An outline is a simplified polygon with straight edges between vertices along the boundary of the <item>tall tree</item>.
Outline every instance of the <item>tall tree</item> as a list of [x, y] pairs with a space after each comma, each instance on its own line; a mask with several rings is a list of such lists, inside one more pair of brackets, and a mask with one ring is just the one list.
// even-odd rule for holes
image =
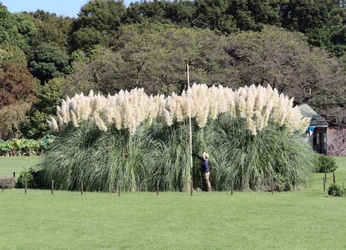
[[25, 66], [21, 64], [14, 64], [9, 62], [5, 62], [0, 70], [0, 108], [15, 103], [20, 100], [27, 101], [31, 101], [35, 100], [35, 96], [34, 91], [36, 88], [35, 80]]
[[114, 93], [122, 89], [131, 89], [137, 87], [143, 87], [149, 94], [179, 92], [186, 89], [186, 64], [190, 63], [190, 78], [192, 82], [214, 84], [225, 83], [229, 84], [229, 78], [232, 73], [227, 60], [227, 55], [223, 49], [226, 42], [226, 37], [216, 35], [210, 30], [179, 28], [169, 24], [163, 25], [156, 22], [147, 21], [139, 24], [124, 26], [120, 29], [116, 45], [111, 50], [103, 47], [96, 47], [90, 52], [90, 63], [83, 62], [75, 63], [75, 72], [66, 78], [68, 86], [80, 87], [85, 92], [87, 87], [106, 93]]
[[46, 44], [42, 44], [36, 48], [33, 54], [29, 60], [29, 65], [32, 73], [36, 78], [40, 80], [42, 85], [52, 79], [63, 75], [68, 73], [69, 56], [59, 48], [55, 46], [53, 46]]
[[23, 12], [27, 19], [32, 21], [35, 25], [37, 30], [36, 36], [32, 38], [31, 46], [36, 47], [44, 43], [54, 45], [58, 47], [64, 51], [69, 51], [69, 34], [71, 27], [73, 19], [68, 17], [58, 16], [54, 13], [46, 12], [42, 10], [38, 10], [34, 12]]
[[[344, 108], [346, 102], [345, 98], [346, 94], [344, 70], [342, 66], [335, 58], [331, 58], [327, 53], [316, 48], [311, 48], [302, 34], [289, 32], [273, 27], [266, 27], [263, 32], [252, 32], [242, 33], [232, 36], [226, 50], [229, 53], [232, 64], [235, 69], [232, 80], [240, 86], [253, 84], [265, 86], [269, 85], [295, 99], [295, 104], [308, 103], [319, 113], [325, 117], [332, 116], [340, 121], [340, 118], [345, 116], [346, 112]], [[310, 91], [313, 93], [309, 96]]]
[[16, 13], [12, 14], [8, 12], [7, 7], [0, 3], [0, 44], [6, 44], [13, 45], [17, 46], [27, 53], [28, 53], [30, 46], [31, 39], [36, 35], [36, 28], [33, 22], [25, 18], [25, 16], [21, 14]]
[[94, 45], [100, 44], [107, 45], [110, 43], [109, 38], [119, 27], [123, 22], [126, 15], [126, 8], [123, 0], [116, 1], [114, 0], [91, 0], [81, 8], [78, 18], [74, 20], [71, 32], [70, 42], [71, 46], [71, 51], [79, 49], [87, 50]]

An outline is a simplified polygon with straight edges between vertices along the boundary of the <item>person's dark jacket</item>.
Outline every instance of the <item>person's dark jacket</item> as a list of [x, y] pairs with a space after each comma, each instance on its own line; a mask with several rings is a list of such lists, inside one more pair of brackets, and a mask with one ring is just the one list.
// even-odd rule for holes
[[210, 169], [208, 160], [206, 160], [201, 156], [195, 154], [191, 154], [194, 156], [200, 159], [201, 161], [201, 170], [203, 174], [206, 173], [210, 172]]

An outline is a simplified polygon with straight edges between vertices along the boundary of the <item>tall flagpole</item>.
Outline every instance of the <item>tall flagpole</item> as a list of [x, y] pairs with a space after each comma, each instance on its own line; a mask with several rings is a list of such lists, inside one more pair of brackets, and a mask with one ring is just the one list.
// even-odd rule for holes
[[191, 116], [191, 109], [190, 98], [191, 92], [190, 88], [189, 75], [189, 66], [187, 63], [187, 73], [188, 91], [188, 107], [189, 125], [189, 133], [190, 151], [190, 188], [190, 193], [192, 196], [193, 192], [193, 172], [192, 170], [193, 166], [192, 149], [192, 133]]

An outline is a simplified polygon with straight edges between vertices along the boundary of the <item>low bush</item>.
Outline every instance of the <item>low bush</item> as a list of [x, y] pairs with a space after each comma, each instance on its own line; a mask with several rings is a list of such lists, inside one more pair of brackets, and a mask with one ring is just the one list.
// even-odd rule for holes
[[36, 184], [34, 180], [34, 174], [32, 169], [30, 168], [29, 170], [23, 169], [25, 170], [21, 172], [19, 178], [17, 179], [16, 188], [24, 188], [25, 186], [25, 181], [27, 181], [27, 187], [30, 188], [35, 188], [36, 186]]
[[341, 185], [334, 183], [330, 184], [330, 185], [328, 189], [328, 195], [337, 196], [343, 196], [344, 192], [344, 190], [341, 186]]

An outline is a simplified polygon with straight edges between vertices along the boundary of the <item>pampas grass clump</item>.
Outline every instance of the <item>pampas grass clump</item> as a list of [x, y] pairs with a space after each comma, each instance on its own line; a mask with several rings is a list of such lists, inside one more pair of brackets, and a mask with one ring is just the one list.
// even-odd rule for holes
[[222, 190], [229, 188], [230, 181], [234, 179], [237, 189], [264, 189], [272, 177], [278, 179], [289, 189], [300, 187], [307, 181], [314, 159], [314, 154], [310, 146], [302, 141], [301, 134], [306, 130], [310, 119], [303, 119], [298, 107], [293, 107], [293, 100], [270, 87], [254, 86], [240, 88], [236, 91], [220, 86], [195, 85], [180, 95], [174, 93], [170, 96], [148, 96], [141, 88], [106, 96], [96, 95], [91, 91], [87, 97], [81, 93], [62, 101], [61, 105], [57, 107], [57, 121], [51, 116], [47, 122], [52, 132], [58, 135], [59, 139], [55, 145], [46, 155], [42, 164], [46, 179], [59, 178], [61, 182], [60, 188], [73, 190], [78, 188], [78, 182], [83, 180], [90, 190], [112, 191], [116, 181], [121, 179], [122, 187], [126, 190], [153, 190], [159, 180], [162, 190], [188, 190], [192, 173], [195, 188], [201, 185], [199, 173], [199, 163], [195, 162], [192, 171], [190, 166], [188, 114], [190, 97], [191, 116], [193, 124], [193, 146], [196, 153], [206, 151], [210, 152], [213, 169], [211, 177], [213, 189]]

